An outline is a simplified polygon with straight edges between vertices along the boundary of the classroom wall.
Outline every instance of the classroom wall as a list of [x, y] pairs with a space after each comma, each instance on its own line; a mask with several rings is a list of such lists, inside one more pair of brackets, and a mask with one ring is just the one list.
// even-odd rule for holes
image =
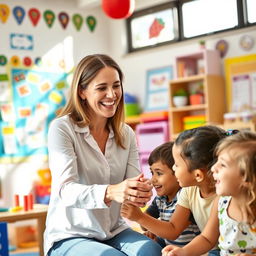
[[[14, 1], [2, 0], [0, 4], [7, 4], [12, 12], [13, 7], [18, 6], [23, 7], [26, 11], [26, 15], [20, 26], [11, 13], [6, 23], [0, 22], [0, 55], [4, 55], [9, 59], [15, 55], [19, 56], [22, 60], [25, 56], [29, 56], [33, 60], [39, 56], [43, 58], [45, 62], [49, 62], [49, 70], [54, 69], [60, 60], [65, 59], [67, 73], [80, 59], [86, 55], [94, 53], [109, 53], [110, 49], [109, 19], [104, 15], [101, 8], [91, 9], [86, 7], [81, 8], [76, 5], [76, 1], [60, 0], [55, 1], [47, 0], [42, 1], [40, 0]], [[13, 196], [15, 193], [26, 194], [30, 192], [32, 188], [33, 182], [37, 177], [36, 172], [39, 169], [48, 167], [48, 163], [36, 158], [30, 162], [26, 162], [19, 164], [0, 164], [0, 173], [2, 197], [0, 199], [0, 206], [13, 206]], [[27, 11], [31, 8], [37, 8], [42, 13], [48, 9], [52, 10], [56, 15], [55, 20], [51, 29], [47, 26], [42, 16], [37, 25], [33, 26], [27, 14]], [[11, 49], [10, 44], [10, 33], [33, 35], [33, 50], [23, 50]], [[70, 17], [69, 23], [66, 29], [62, 28], [57, 16], [62, 11], [66, 12]], [[84, 20], [80, 31], [77, 31], [71, 19], [72, 15], [76, 13], [80, 14]], [[90, 31], [84, 19], [89, 15], [93, 15], [96, 19], [97, 23], [93, 32]], [[0, 67], [0, 73], [6, 73], [6, 67]]]
[[[47, 53], [57, 45], [62, 44], [61, 50], [58, 53], [59, 58], [69, 58], [71, 66], [76, 63], [85, 55], [98, 52], [112, 55], [121, 66], [125, 74], [125, 81], [124, 85], [125, 91], [133, 94], [137, 96], [142, 107], [143, 107], [145, 99], [146, 81], [146, 71], [152, 68], [173, 65], [175, 56], [181, 55], [199, 50], [198, 39], [168, 45], [129, 54], [126, 51], [127, 47], [126, 42], [126, 28], [124, 20], [111, 20], [105, 16], [100, 7], [89, 9], [76, 7], [72, 1], [46, 1], [33, 0], [21, 1], [12, 1], [2, 0], [1, 3], [5, 3], [12, 7], [17, 5], [21, 5], [26, 9], [35, 7], [41, 10], [52, 9], [56, 14], [61, 11], [65, 11], [69, 14], [78, 13], [85, 17], [88, 15], [94, 15], [98, 21], [94, 32], [90, 32], [84, 24], [80, 32], [76, 31], [71, 22], [67, 29], [63, 30], [56, 19], [55, 24], [50, 30], [46, 25], [42, 19], [36, 27], [32, 26], [28, 18], [25, 18], [23, 25], [17, 25], [16, 21], [9, 18], [8, 25], [0, 23], [0, 54], [6, 54], [8, 57], [13, 55], [37, 57]], [[33, 162], [27, 162], [20, 164], [4, 164], [0, 165], [0, 175], [2, 186], [2, 197], [0, 200], [0, 205], [11, 206], [14, 193], [28, 193], [32, 188], [33, 181], [36, 177], [36, 170], [48, 167], [47, 162], [38, 161], [36, 158]], [[256, 41], [256, 33], [255, 26], [251, 28], [205, 37], [207, 48], [214, 49], [217, 41], [221, 39], [226, 39], [229, 43], [229, 48], [226, 57], [232, 57], [256, 53], [256, 45], [249, 51], [244, 51], [239, 46], [240, 37], [245, 34], [252, 35]], [[21, 51], [11, 50], [9, 46], [9, 34], [12, 32], [17, 33], [34, 34], [34, 51]], [[157, 3], [161, 3], [166, 1], [154, 0], [139, 0], [137, 7], [138, 9], [150, 6]], [[66, 38], [73, 38], [73, 47], [65, 46], [64, 42]]]

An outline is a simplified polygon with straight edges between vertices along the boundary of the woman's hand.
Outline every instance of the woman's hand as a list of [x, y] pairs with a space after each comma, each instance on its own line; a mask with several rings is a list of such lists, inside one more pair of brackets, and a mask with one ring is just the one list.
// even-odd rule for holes
[[106, 190], [105, 201], [106, 202], [112, 201], [113, 200], [119, 203], [123, 203], [127, 200], [132, 204], [135, 206], [142, 207], [151, 199], [153, 186], [150, 184], [149, 180], [144, 178], [143, 174], [141, 174], [137, 176], [136, 177], [127, 179], [122, 182], [118, 184], [113, 185], [109, 185]]
[[140, 219], [143, 215], [144, 214], [139, 207], [137, 207], [127, 202], [128, 203], [123, 203], [121, 207], [121, 216], [128, 219], [132, 221], [138, 221], [138, 219]]
[[184, 249], [181, 248], [177, 246], [171, 245], [167, 245], [167, 246], [163, 248], [162, 252], [162, 256], [187, 256], [187, 255]]

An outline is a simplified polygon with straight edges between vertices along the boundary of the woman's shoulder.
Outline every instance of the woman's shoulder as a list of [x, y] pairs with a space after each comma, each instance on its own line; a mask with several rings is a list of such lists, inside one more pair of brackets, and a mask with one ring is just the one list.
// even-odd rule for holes
[[70, 127], [73, 126], [71, 121], [68, 115], [63, 115], [65, 116], [57, 117], [51, 121], [50, 125], [50, 129], [57, 129], [66, 127]]
[[123, 130], [124, 135], [127, 136], [127, 135], [130, 136], [132, 135], [133, 137], [135, 134], [134, 130], [128, 125], [129, 124], [124, 123], [122, 128]]

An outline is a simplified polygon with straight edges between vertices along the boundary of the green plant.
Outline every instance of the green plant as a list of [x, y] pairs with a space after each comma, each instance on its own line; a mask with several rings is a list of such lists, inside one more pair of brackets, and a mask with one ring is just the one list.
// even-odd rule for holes
[[206, 42], [204, 41], [206, 40], [200, 40], [199, 43], [201, 46], [204, 46]]
[[174, 96], [188, 96], [188, 93], [185, 89], [181, 88], [182, 89], [178, 89], [174, 94]]

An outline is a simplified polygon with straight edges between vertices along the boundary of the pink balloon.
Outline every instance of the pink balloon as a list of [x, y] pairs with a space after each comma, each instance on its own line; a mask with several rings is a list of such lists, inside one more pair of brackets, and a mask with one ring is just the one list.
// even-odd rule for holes
[[131, 16], [135, 8], [135, 0], [102, 0], [102, 6], [103, 10], [106, 14], [108, 16], [111, 18], [118, 19], [129, 18], [127, 17]]

